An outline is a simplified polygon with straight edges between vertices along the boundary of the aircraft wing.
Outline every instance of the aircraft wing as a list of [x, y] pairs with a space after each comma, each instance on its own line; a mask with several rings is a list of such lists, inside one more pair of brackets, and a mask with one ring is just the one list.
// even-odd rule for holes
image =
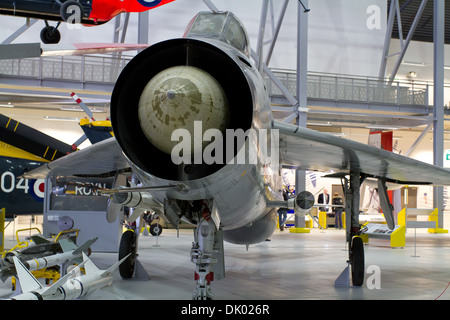
[[450, 185], [450, 170], [438, 167], [381, 149], [329, 134], [316, 131], [277, 121], [273, 121], [272, 129], [279, 129], [280, 143], [280, 163], [285, 166], [297, 167], [304, 170], [333, 171], [337, 173], [349, 173], [351, 168], [372, 177], [387, 179], [385, 181], [401, 184], [411, 184]]
[[72, 44], [52, 44], [42, 45], [42, 52], [41, 56], [64, 56], [68, 55], [75, 56], [73, 55], [80, 56], [86, 54], [99, 54], [129, 51], [146, 49], [149, 45], [147, 44], [137, 44], [115, 43], [74, 43]]
[[70, 154], [24, 174], [24, 178], [39, 179], [45, 178], [49, 173], [69, 176], [82, 175], [99, 175], [117, 171], [129, 168], [129, 165], [118, 144], [117, 143], [115, 138], [111, 137], [86, 148]]

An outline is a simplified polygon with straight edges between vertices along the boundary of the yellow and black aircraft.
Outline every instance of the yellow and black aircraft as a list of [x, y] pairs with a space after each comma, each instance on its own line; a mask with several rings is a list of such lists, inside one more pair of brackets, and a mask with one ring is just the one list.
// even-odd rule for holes
[[97, 120], [91, 121], [88, 119], [81, 119], [79, 124], [85, 134], [87, 139], [89, 139], [92, 144], [96, 143], [111, 137], [114, 136], [110, 120]]
[[25, 173], [77, 150], [77, 146], [87, 139], [93, 144], [114, 136], [111, 125], [111, 121], [107, 120], [101, 121], [91, 121], [83, 118], [79, 123], [85, 134], [80, 140], [71, 145], [65, 143], [4, 115], [0, 114], [0, 208], [6, 208], [6, 218], [11, 218], [15, 215], [23, 215], [42, 214], [44, 194], [44, 179], [26, 179], [21, 176]]
[[28, 214], [42, 214], [44, 193], [44, 179], [39, 179], [35, 180], [22, 178], [22, 174], [72, 152], [76, 150], [76, 147], [67, 144], [49, 136], [35, 129], [18, 122], [4, 115], [0, 114], [0, 208], [5, 208], [7, 219], [15, 215]]

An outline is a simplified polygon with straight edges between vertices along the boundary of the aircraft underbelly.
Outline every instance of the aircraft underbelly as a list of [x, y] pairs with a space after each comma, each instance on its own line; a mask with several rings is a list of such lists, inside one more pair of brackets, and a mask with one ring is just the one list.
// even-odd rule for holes
[[[163, 204], [166, 198], [191, 201], [189, 200], [213, 199], [218, 212], [223, 230], [229, 230], [239, 228], [250, 224], [260, 219], [269, 213], [272, 208], [267, 208], [266, 201], [266, 197], [272, 200], [279, 200], [274, 198], [274, 193], [269, 190], [273, 186], [263, 183], [268, 179], [261, 172], [257, 165], [228, 165], [211, 176], [201, 179], [182, 182], [188, 187], [189, 191], [178, 191], [154, 192], [154, 198]], [[165, 185], [176, 182], [160, 179], [141, 172], [140, 178], [144, 185], [156, 186], [161, 185]], [[276, 177], [275, 181], [279, 180], [281, 185], [281, 177]]]

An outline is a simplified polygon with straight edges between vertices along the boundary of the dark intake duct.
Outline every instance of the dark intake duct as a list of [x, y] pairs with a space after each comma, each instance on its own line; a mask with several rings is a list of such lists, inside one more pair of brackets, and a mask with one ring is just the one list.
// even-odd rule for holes
[[[203, 133], [208, 129], [216, 129], [223, 133], [228, 129], [241, 129], [245, 131], [251, 127], [253, 114], [253, 104], [252, 93], [245, 75], [238, 63], [238, 57], [231, 57], [213, 44], [203, 41], [183, 38], [165, 41], [152, 46], [141, 52], [125, 67], [116, 83], [111, 100], [111, 116], [115, 137], [128, 158], [141, 169], [157, 177], [172, 180], [183, 180], [203, 178], [219, 170], [225, 165], [226, 159], [212, 163], [196, 157], [211, 140], [205, 139]], [[181, 138], [171, 139], [175, 129], [183, 129], [191, 135], [192, 149], [183, 149], [178, 154], [185, 160], [187, 155], [191, 155], [191, 164], [176, 162], [172, 158], [174, 148], [180, 145]], [[227, 154], [224, 142], [222, 154]], [[194, 142], [194, 134], [201, 139]]]

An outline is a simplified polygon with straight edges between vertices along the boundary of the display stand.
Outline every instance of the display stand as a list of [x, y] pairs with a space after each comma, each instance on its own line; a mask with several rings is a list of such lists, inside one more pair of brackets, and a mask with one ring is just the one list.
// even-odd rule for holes
[[393, 248], [401, 248], [405, 246], [405, 236], [406, 230], [405, 226], [401, 225], [396, 225], [394, 230], [390, 230], [386, 224], [380, 223], [368, 223], [365, 225], [367, 229], [363, 234], [362, 237], [364, 243], [368, 243], [370, 238], [377, 238], [386, 239], [390, 240], [390, 246]]
[[[318, 218], [318, 223], [320, 226], [321, 227], [325, 229], [328, 228], [329, 225], [335, 225], [335, 216], [331, 217], [327, 216], [332, 214], [323, 211], [319, 211]], [[342, 212], [341, 221], [342, 219], [342, 228], [344, 229], [346, 228], [345, 221], [345, 212]]]
[[145, 269], [141, 263], [138, 259], [136, 259], [135, 264], [133, 275], [133, 277], [125, 279], [126, 280], [131, 280], [146, 281], [150, 280], [150, 277]]

